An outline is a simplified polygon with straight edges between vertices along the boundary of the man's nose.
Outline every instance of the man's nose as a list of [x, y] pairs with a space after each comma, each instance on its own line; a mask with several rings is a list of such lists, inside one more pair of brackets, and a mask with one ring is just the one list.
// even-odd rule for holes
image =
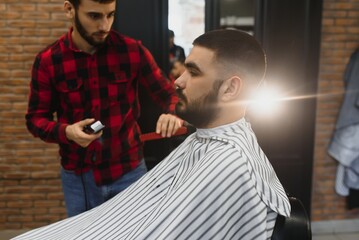
[[177, 90], [177, 88], [184, 89], [186, 85], [186, 79], [184, 75], [186, 74], [184, 73], [182, 74], [176, 79], [174, 83], [176, 88]]
[[101, 31], [105, 31], [105, 32], [109, 31], [109, 30], [111, 27], [112, 21], [106, 17], [102, 18], [99, 24], [99, 30]]

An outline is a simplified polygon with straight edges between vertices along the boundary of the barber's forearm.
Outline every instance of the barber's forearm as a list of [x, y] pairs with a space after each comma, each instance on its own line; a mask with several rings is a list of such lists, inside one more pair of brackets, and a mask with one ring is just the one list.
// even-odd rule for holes
[[47, 118], [35, 117], [30, 117], [28, 113], [27, 118], [26, 125], [29, 132], [35, 137], [37, 137], [46, 142], [51, 143], [65, 143], [63, 144], [69, 143], [69, 141], [66, 136], [65, 131], [67, 124], [57, 123], [59, 122], [51, 121]]

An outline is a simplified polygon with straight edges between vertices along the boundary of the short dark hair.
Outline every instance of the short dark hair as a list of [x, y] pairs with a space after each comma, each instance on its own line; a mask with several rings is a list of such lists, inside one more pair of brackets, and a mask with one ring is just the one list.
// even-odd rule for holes
[[[74, 7], [77, 10], [80, 4], [81, 4], [81, 0], [68, 0]], [[92, 1], [106, 4], [107, 3], [112, 3], [113, 1], [117, 1], [115, 0], [92, 0]]]
[[170, 38], [174, 38], [175, 36], [174, 31], [169, 29], [168, 32], [169, 32], [169, 36]]
[[203, 47], [213, 51], [215, 55], [215, 60], [224, 66], [224, 69], [230, 70], [240, 75], [239, 77], [249, 78], [250, 82], [258, 84], [263, 79], [266, 69], [266, 56], [264, 50], [254, 37], [244, 31], [231, 29], [222, 29], [220, 30], [215, 30], [207, 32], [198, 37], [193, 41], [193, 45]]

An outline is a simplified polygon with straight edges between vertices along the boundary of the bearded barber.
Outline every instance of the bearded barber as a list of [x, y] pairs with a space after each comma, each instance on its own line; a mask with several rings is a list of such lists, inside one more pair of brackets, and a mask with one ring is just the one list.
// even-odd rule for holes
[[[156, 127], [156, 132], [168, 137], [175, 133], [182, 123], [176, 116], [172, 115], [177, 99], [171, 82], [164, 76], [148, 50], [140, 42], [110, 30], [115, 18], [116, 0], [69, 0], [64, 2], [65, 16], [71, 21], [72, 27], [55, 42], [41, 51], [34, 60], [26, 121], [27, 127], [30, 133], [46, 142], [59, 144], [59, 152], [61, 159], [61, 172], [62, 184], [68, 216], [76, 215], [99, 205], [123, 190], [147, 172], [143, 154], [143, 144], [140, 140], [140, 129], [137, 122], [140, 114], [140, 107], [138, 97], [138, 86], [142, 85], [153, 99], [163, 110]], [[84, 128], [98, 120], [106, 127], [97, 133], [85, 133]]]

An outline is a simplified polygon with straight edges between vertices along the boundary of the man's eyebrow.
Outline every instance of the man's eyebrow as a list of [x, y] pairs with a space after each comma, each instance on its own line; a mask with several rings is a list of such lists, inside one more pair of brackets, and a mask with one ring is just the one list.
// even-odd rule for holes
[[102, 15], [100, 16], [104, 15], [100, 12], [92, 11], [88, 11], [87, 14]]
[[116, 10], [112, 11], [106, 14], [104, 14], [101, 12], [91, 11], [87, 12], [87, 14], [91, 14], [99, 16], [104, 16], [105, 15], [106, 16], [114, 14], [116, 11], [114, 11]]
[[202, 73], [202, 72], [196, 63], [192, 62], [186, 62], [185, 65], [186, 68], [189, 69], [194, 70], [200, 73]]

